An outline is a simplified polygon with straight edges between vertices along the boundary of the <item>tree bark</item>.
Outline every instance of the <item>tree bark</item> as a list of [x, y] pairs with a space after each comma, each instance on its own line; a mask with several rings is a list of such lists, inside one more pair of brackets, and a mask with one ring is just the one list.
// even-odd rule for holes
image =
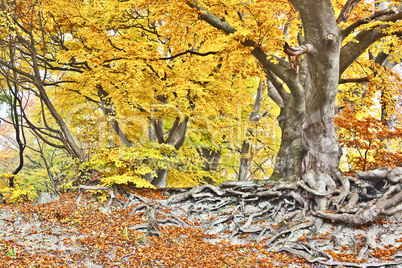
[[[274, 171], [270, 178], [271, 179], [276, 180], [283, 178], [294, 176], [301, 176], [301, 165], [303, 157], [307, 151], [303, 143], [303, 138], [300, 126], [305, 114], [304, 109], [293, 109], [292, 105], [286, 104], [284, 109], [282, 107], [278, 120], [282, 132], [281, 143], [274, 167]], [[293, 98], [289, 98], [288, 102], [294, 102]]]
[[[277, 94], [270, 94], [270, 96], [282, 109], [281, 115], [283, 136], [273, 177], [286, 177], [291, 174], [296, 175], [300, 174], [298, 164], [303, 161], [303, 151], [308, 152], [311, 167], [321, 172], [339, 176], [338, 168], [340, 153], [334, 125], [335, 103], [340, 75], [369, 47], [383, 37], [390, 34], [379, 29], [385, 29], [402, 18], [402, 5], [398, 5], [397, 9], [392, 9], [382, 13], [374, 13], [369, 17], [354, 24], [341, 31], [338, 26], [331, 0], [288, 0], [300, 15], [304, 35], [299, 36], [299, 48], [294, 50], [288, 46], [289, 52], [298, 57], [296, 61], [301, 59], [301, 54], [305, 54], [299, 66], [273, 55], [267, 55], [256, 40], [248, 39], [236, 40], [245, 46], [252, 48], [251, 54], [256, 58], [267, 73], [271, 73], [287, 85], [291, 94], [278, 90]], [[198, 11], [198, 16], [213, 27], [228, 34], [233, 34], [238, 31], [226, 21], [213, 14], [206, 8], [196, 1], [190, 1], [186, 4]], [[382, 25], [377, 28], [370, 28], [366, 30], [360, 30], [352, 40], [341, 48], [342, 41], [360, 25], [374, 20], [391, 23]], [[349, 0], [341, 12], [338, 22], [346, 21], [356, 5], [361, 1], [358, 0]], [[288, 97], [292, 101], [285, 101]], [[288, 167], [294, 165], [294, 169]]]
[[[187, 131], [188, 118], [184, 118], [176, 117], [175, 121], [172, 127], [169, 131], [167, 138], [165, 139], [165, 135], [162, 124], [163, 120], [151, 119], [151, 123], [153, 126], [155, 135], [159, 144], [166, 144], [173, 145], [177, 151], [179, 150], [183, 144], [185, 140], [185, 136]], [[151, 182], [154, 186], [159, 187], [167, 187], [167, 182], [166, 180], [169, 168], [157, 168], [156, 171], [156, 175]]]
[[[248, 156], [250, 149], [251, 145], [248, 138], [246, 133], [246, 138], [243, 143], [242, 146], [240, 153], [241, 153], [240, 165], [239, 166], [238, 180], [240, 181], [244, 180], [247, 176], [248, 171], [251, 164]], [[261, 79], [258, 87], [253, 110], [249, 118], [249, 122], [255, 122], [259, 120], [258, 115], [260, 109], [262, 97], [263, 89], [263, 82]], [[250, 128], [246, 131], [251, 135], [253, 134], [253, 130]]]
[[[301, 125], [306, 113], [304, 98], [301, 89], [296, 86], [292, 88], [291, 93], [286, 92], [283, 86], [271, 72], [267, 71], [268, 89], [268, 96], [281, 108], [280, 113], [277, 119], [281, 130], [281, 143], [274, 166], [274, 170], [270, 178], [270, 179], [277, 180], [281, 178], [293, 177], [296, 176], [298, 177], [302, 175], [302, 164], [303, 158], [306, 154], [307, 150], [303, 143], [303, 136], [301, 130]], [[304, 73], [307, 68], [305, 60], [301, 61], [301, 68], [299, 77], [294, 79], [302, 80], [308, 74]]]
[[310, 152], [310, 164], [321, 172], [326, 173], [333, 174], [338, 172], [339, 160], [339, 148], [336, 136], [334, 121], [336, 96], [338, 89], [341, 40], [341, 33], [336, 21], [334, 12], [331, 1], [303, 0], [305, 1], [291, 1], [294, 6], [298, 9], [303, 23], [305, 38], [304, 42], [308, 48], [306, 59], [307, 68], [303, 86], [305, 99], [306, 115], [301, 125], [303, 146]]
[[168, 174], [169, 168], [169, 167], [165, 168], [160, 168], [156, 169], [156, 175], [153, 179], [151, 183], [155, 186], [158, 187], [166, 187], [167, 185], [167, 181], [166, 179]]
[[[202, 170], [208, 172], [213, 171], [217, 171], [217, 169], [220, 159], [221, 155], [221, 151], [220, 149], [216, 149], [204, 147], [202, 147], [201, 150], [196, 149], [200, 155], [204, 158], [204, 165]], [[202, 178], [209, 184], [214, 184], [213, 178], [205, 176]]]

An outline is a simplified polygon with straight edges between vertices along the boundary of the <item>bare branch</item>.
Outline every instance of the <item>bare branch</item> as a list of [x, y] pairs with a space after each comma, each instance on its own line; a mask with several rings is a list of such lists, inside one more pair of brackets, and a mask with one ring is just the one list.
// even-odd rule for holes
[[[362, 31], [351, 41], [347, 44], [341, 48], [339, 75], [341, 76], [344, 71], [368, 48], [374, 43], [383, 37], [390, 35], [398, 35], [398, 32], [390, 33], [385, 33], [384, 29], [388, 28], [389, 26], [384, 25], [379, 27], [379, 29], [373, 29]], [[379, 21], [388, 22], [395, 22], [402, 19], [402, 5], [392, 14], [383, 18], [379, 18]]]
[[356, 83], [367, 82], [369, 81], [369, 77], [362, 77], [364, 78], [359, 78], [343, 79], [339, 79], [339, 84], [352, 83]]
[[227, 33], [228, 34], [232, 34], [236, 32], [237, 30], [227, 23], [225, 18], [219, 18], [213, 14], [208, 10], [202, 6], [196, 1], [188, 1], [187, 3], [190, 7], [195, 8], [198, 12], [200, 20], [201, 19], [205, 21], [215, 28], [223, 31]]
[[214, 51], [206, 52], [207, 53], [202, 53], [190, 50], [187, 50], [185, 51], [169, 57], [162, 57], [157, 60], [171, 60], [175, 58], [179, 57], [183, 55], [188, 54], [200, 56], [204, 56], [213, 55], [217, 54], [219, 52]]

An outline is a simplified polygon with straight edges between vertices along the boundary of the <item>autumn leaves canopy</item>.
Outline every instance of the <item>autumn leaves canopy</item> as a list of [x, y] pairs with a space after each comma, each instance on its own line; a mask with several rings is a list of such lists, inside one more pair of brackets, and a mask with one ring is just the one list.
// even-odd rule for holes
[[[304, 0], [282, 1], [175, 1], [171, 3], [150, 1], [98, 1], [48, 0], [44, 1], [3, 1], [1, 5], [2, 86], [5, 93], [15, 86], [17, 99], [26, 104], [30, 100], [35, 108], [18, 112], [26, 129], [48, 145], [66, 150], [70, 155], [86, 163], [86, 167], [103, 171], [109, 179], [106, 184], [133, 183], [139, 186], [184, 186], [206, 182], [213, 183], [229, 178], [266, 178], [273, 172], [274, 177], [300, 176], [303, 159], [309, 154], [308, 167], [337, 175], [340, 154], [335, 133], [334, 116], [335, 103], [344, 108], [337, 120], [340, 142], [350, 153], [341, 166], [351, 172], [384, 164], [395, 165], [401, 158], [397, 148], [401, 131], [395, 121], [399, 113], [397, 103], [399, 79], [392, 66], [401, 60], [395, 49], [400, 46], [401, 8], [396, 1], [376, 5], [365, 1], [324, 1]], [[289, 51], [300, 51], [297, 55], [290, 55]]]

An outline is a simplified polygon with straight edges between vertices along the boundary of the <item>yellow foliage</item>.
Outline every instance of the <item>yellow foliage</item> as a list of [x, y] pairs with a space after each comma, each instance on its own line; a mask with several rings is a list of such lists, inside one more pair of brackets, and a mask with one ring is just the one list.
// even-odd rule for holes
[[[109, 176], [102, 178], [101, 182], [102, 181], [104, 185], [108, 186], [112, 186], [116, 184], [121, 185], [127, 185], [132, 184], [140, 188], [155, 188], [152, 184], [137, 174], [133, 172], [128, 172], [122, 175], [115, 175]], [[150, 173], [153, 170], [149, 170]]]
[[[8, 203], [15, 203], [24, 202], [30, 200], [34, 198], [36, 194], [35, 195], [34, 187], [27, 182], [24, 182], [21, 177], [11, 174], [0, 174], [0, 192]], [[14, 183], [15, 187], [13, 188], [9, 187], [9, 182], [10, 178], [14, 178]]]
[[145, 175], [154, 173], [154, 168], [167, 168], [172, 163], [178, 162], [174, 157], [174, 146], [155, 144], [148, 144], [140, 147], [124, 148], [117, 148], [105, 149], [94, 155], [91, 160], [83, 164], [83, 168], [88, 169], [95, 169], [104, 173], [103, 177], [101, 180], [105, 186], [112, 186], [116, 184], [131, 184], [137, 187], [154, 187], [142, 177]]
[[[235, 178], [241, 157], [239, 151], [244, 141], [251, 143], [251, 149], [246, 156], [254, 162], [253, 178], [266, 178], [271, 174], [281, 138], [276, 118], [280, 108], [264, 96], [259, 122], [249, 122], [258, 81], [267, 76], [251, 53], [256, 46], [268, 55], [268, 60], [278, 64], [285, 55], [282, 46], [285, 41], [294, 46], [298, 45], [302, 24], [297, 11], [288, 0], [242, 1], [237, 0], [225, 1], [208, 0], [199, 2], [223, 22], [227, 22], [237, 30], [228, 34], [209, 26], [199, 17], [206, 12], [191, 8], [188, 1], [131, 1], [109, 0], [78, 1], [72, 0], [46, 0], [35, 6], [29, 1], [18, 1], [21, 10], [41, 10], [33, 17], [33, 40], [44, 41], [35, 45], [51, 78], [60, 83], [46, 88], [56, 107], [64, 112], [69, 127], [90, 159], [84, 167], [104, 172], [103, 184], [110, 186], [117, 184], [133, 184], [142, 188], [151, 184], [144, 178], [159, 168], [169, 169], [168, 182], [170, 186], [186, 186], [203, 183], [208, 179], [216, 182]], [[395, 78], [392, 74], [373, 63], [372, 57], [382, 52], [391, 53], [402, 44], [397, 36], [383, 38], [381, 42], [370, 47], [370, 53], [364, 53], [342, 74], [344, 79], [366, 77], [371, 80], [364, 84], [339, 85], [339, 106], [352, 104], [361, 111], [354, 114], [356, 119], [363, 120], [366, 114], [379, 115], [378, 99], [381, 92], [388, 101], [397, 93], [394, 80], [379, 77]], [[374, 21], [362, 24], [343, 40], [343, 44], [357, 41], [353, 39], [364, 30], [384, 28], [384, 24], [392, 26], [382, 32], [393, 33], [401, 30], [401, 21], [395, 23]], [[375, 5], [362, 0], [355, 8], [347, 22], [339, 24], [342, 30], [377, 11]], [[204, 160], [197, 150], [204, 147], [221, 151], [221, 161], [217, 171], [203, 171]], [[176, 124], [188, 120], [186, 138], [180, 149], [164, 144]], [[114, 129], [118, 123], [132, 148], [117, 148], [119, 138]], [[347, 0], [331, 0], [334, 11], [338, 16]], [[1, 13], [0, 26], [10, 22], [10, 13]], [[43, 124], [41, 116], [35, 116], [32, 122], [38, 125]], [[155, 128], [157, 120], [162, 133], [150, 134]], [[243, 43], [251, 39], [255, 45], [247, 48]], [[30, 65], [25, 61], [21, 68], [28, 71]], [[52, 127], [57, 126], [51, 119], [46, 123]], [[6, 31], [13, 31], [14, 25], [9, 24]], [[40, 114], [38, 105], [32, 112]], [[289, 88], [284, 84], [285, 91], [289, 93]], [[395, 55], [396, 62], [402, 56]]]

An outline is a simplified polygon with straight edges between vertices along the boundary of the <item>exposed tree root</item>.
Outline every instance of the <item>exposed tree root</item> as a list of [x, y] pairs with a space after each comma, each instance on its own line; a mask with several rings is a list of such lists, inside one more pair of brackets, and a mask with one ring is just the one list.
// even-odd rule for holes
[[[110, 212], [110, 208], [114, 200], [117, 200], [115, 195], [113, 189], [109, 188], [110, 187], [98, 186], [90, 186], [80, 185], [79, 188], [82, 191], [80, 192], [91, 191], [107, 191], [109, 195], [109, 200], [106, 205], [105, 207], [106, 211]], [[80, 195], [77, 200], [77, 204], [78, 204], [80, 200], [82, 195]]]
[[349, 214], [345, 213], [341, 214], [336, 214], [328, 213], [321, 211], [312, 211], [312, 215], [322, 217], [320, 218], [331, 220], [335, 222], [342, 222], [351, 224], [356, 225], [361, 225], [365, 224], [370, 221], [372, 221], [380, 215], [382, 214], [387, 215], [391, 215], [390, 211], [397, 213], [401, 210], [402, 196], [402, 190], [400, 192], [387, 199], [381, 198], [377, 200], [370, 202], [369, 208], [359, 210], [356, 214]]
[[290, 253], [294, 255], [302, 257], [308, 261], [308, 262], [313, 263], [317, 262], [326, 261], [328, 258], [325, 253], [325, 257], [311, 257], [316, 254], [312, 253], [314, 252], [309, 252], [304, 249], [295, 249], [286, 247], [282, 247], [280, 248], [279, 248], [278, 252], [283, 251]]
[[[383, 225], [369, 234], [359, 230], [359, 236], [354, 237], [353, 225], [358, 227], [375, 221], [380, 217], [391, 216], [402, 211], [402, 168], [382, 168], [378, 170], [358, 173], [356, 177], [338, 176], [334, 179], [329, 175], [310, 170], [295, 182], [283, 180], [278, 182], [264, 181], [253, 182], [249, 181], [236, 182], [232, 181], [224, 182], [218, 186], [204, 185], [189, 188], [185, 191], [174, 194], [163, 200], [152, 200], [130, 193], [121, 208], [127, 208], [135, 204], [129, 214], [134, 215], [139, 211], [145, 211], [147, 223], [130, 227], [135, 230], [145, 230], [148, 235], [160, 235], [160, 224], [169, 224], [181, 226], [189, 226], [180, 218], [184, 217], [193, 222], [200, 220], [207, 233], [217, 234], [222, 238], [238, 242], [254, 241], [264, 244], [269, 250], [287, 252], [305, 258], [308, 262], [334, 266], [357, 267], [391, 267], [402, 263], [402, 256], [396, 254], [389, 254], [389, 258], [384, 261], [375, 257], [378, 250], [389, 250], [393, 246], [397, 252], [402, 250], [402, 233], [395, 234], [393, 244], [381, 244], [381, 238], [387, 231]], [[81, 190], [107, 190], [111, 197], [105, 207], [110, 206], [116, 197], [112, 190], [106, 187], [80, 186]], [[329, 253], [334, 252], [341, 254], [345, 249], [349, 250], [349, 254], [353, 260], [346, 262]], [[330, 229], [333, 223], [337, 223], [338, 227]], [[344, 233], [347, 237], [339, 238]]]
[[358, 267], [362, 268], [379, 267], [400, 267], [398, 266], [402, 264], [402, 261], [390, 261], [378, 263], [361, 263], [361, 264], [350, 262], [327, 261], [324, 262], [322, 261], [318, 261], [318, 263], [323, 264], [328, 266], [347, 267]]

